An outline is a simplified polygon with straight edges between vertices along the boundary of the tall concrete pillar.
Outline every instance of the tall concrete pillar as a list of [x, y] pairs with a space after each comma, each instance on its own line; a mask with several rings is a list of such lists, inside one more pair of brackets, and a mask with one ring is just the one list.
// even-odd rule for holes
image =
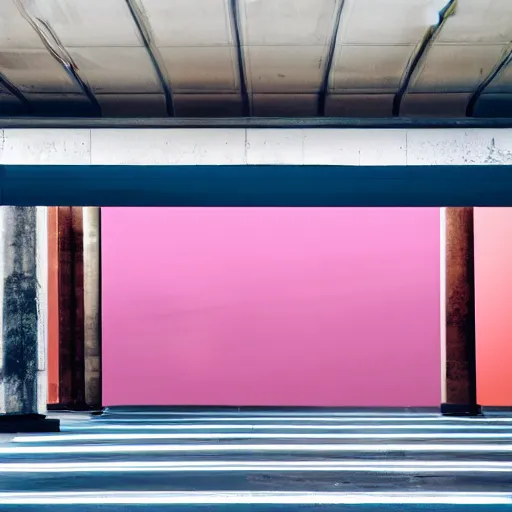
[[102, 404], [101, 388], [101, 282], [100, 207], [84, 207], [83, 212], [83, 232], [84, 304], [84, 316], [85, 372], [85, 400], [90, 408], [100, 408]]
[[48, 273], [47, 250], [47, 218], [46, 208], [6, 206], [0, 206], [0, 395], [0, 432], [59, 431], [59, 421], [45, 418], [47, 398], [46, 349], [47, 339], [47, 279]]
[[443, 209], [441, 227], [444, 232], [444, 279], [443, 288], [444, 294], [442, 336], [442, 356], [443, 394], [441, 410], [444, 415], [478, 415], [481, 408], [477, 405], [476, 388], [475, 328], [475, 297], [473, 207]]

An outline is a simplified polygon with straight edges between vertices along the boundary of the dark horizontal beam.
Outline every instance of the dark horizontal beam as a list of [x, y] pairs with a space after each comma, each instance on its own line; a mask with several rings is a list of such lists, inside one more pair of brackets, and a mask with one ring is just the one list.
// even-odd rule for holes
[[7, 166], [0, 167], [0, 184], [1, 204], [26, 206], [35, 205], [62, 206], [260, 206], [326, 207], [357, 206], [512, 206], [512, 166], [394, 166], [372, 167], [309, 166]]
[[0, 128], [25, 128], [29, 129], [42, 128], [297, 128], [356, 128], [361, 129], [374, 128], [391, 129], [412, 128], [512, 128], [512, 118], [450, 118], [446, 119], [420, 118], [335, 118], [328, 117], [314, 118], [82, 118], [32, 118], [28, 117], [10, 118], [0, 118]]

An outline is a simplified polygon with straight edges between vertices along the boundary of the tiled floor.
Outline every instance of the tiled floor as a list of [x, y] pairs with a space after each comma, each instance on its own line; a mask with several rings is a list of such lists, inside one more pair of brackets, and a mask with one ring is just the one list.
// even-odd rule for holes
[[335, 511], [405, 511], [409, 510], [448, 511], [512, 510], [512, 415], [493, 415], [482, 418], [443, 418], [435, 414], [415, 413], [292, 411], [156, 411], [120, 409], [106, 412], [102, 416], [72, 415], [63, 417], [61, 434], [17, 436], [0, 444], [0, 511], [28, 510], [40, 512], [157, 510], [186, 511]]

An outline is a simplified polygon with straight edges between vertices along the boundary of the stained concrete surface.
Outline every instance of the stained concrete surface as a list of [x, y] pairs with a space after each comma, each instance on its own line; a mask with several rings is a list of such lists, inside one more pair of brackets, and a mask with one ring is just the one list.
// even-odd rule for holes
[[69, 414], [61, 417], [62, 432], [58, 434], [22, 435], [0, 440], [0, 510], [75, 511], [167, 510], [180, 511], [326, 510], [391, 511], [512, 510], [512, 415], [493, 415], [482, 418], [444, 418], [432, 413], [346, 413], [311, 411], [204, 411], [196, 412], [128, 409], [108, 411], [103, 415]]

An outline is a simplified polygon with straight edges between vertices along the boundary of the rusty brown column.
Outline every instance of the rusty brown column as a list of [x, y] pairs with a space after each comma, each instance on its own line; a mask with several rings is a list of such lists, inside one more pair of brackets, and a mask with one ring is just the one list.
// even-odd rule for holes
[[55, 207], [53, 213], [55, 232], [54, 240], [50, 237], [49, 246], [53, 247], [52, 263], [55, 267], [55, 283], [49, 295], [49, 302], [55, 311], [55, 326], [51, 329], [48, 350], [49, 367], [53, 370], [49, 380], [50, 388], [56, 388], [47, 406], [51, 409], [61, 409], [84, 410], [101, 408], [101, 368], [100, 245], [100, 208]]
[[84, 315], [83, 241], [83, 231], [82, 208], [78, 207], [58, 207], [58, 214], [59, 291], [58, 295], [59, 313], [59, 406], [74, 409], [86, 409], [85, 390]]
[[453, 415], [476, 415], [480, 413], [480, 408], [477, 404], [476, 393], [475, 327], [475, 297], [473, 207], [445, 208], [445, 315], [443, 371], [444, 380], [443, 401], [441, 408], [442, 414]]

